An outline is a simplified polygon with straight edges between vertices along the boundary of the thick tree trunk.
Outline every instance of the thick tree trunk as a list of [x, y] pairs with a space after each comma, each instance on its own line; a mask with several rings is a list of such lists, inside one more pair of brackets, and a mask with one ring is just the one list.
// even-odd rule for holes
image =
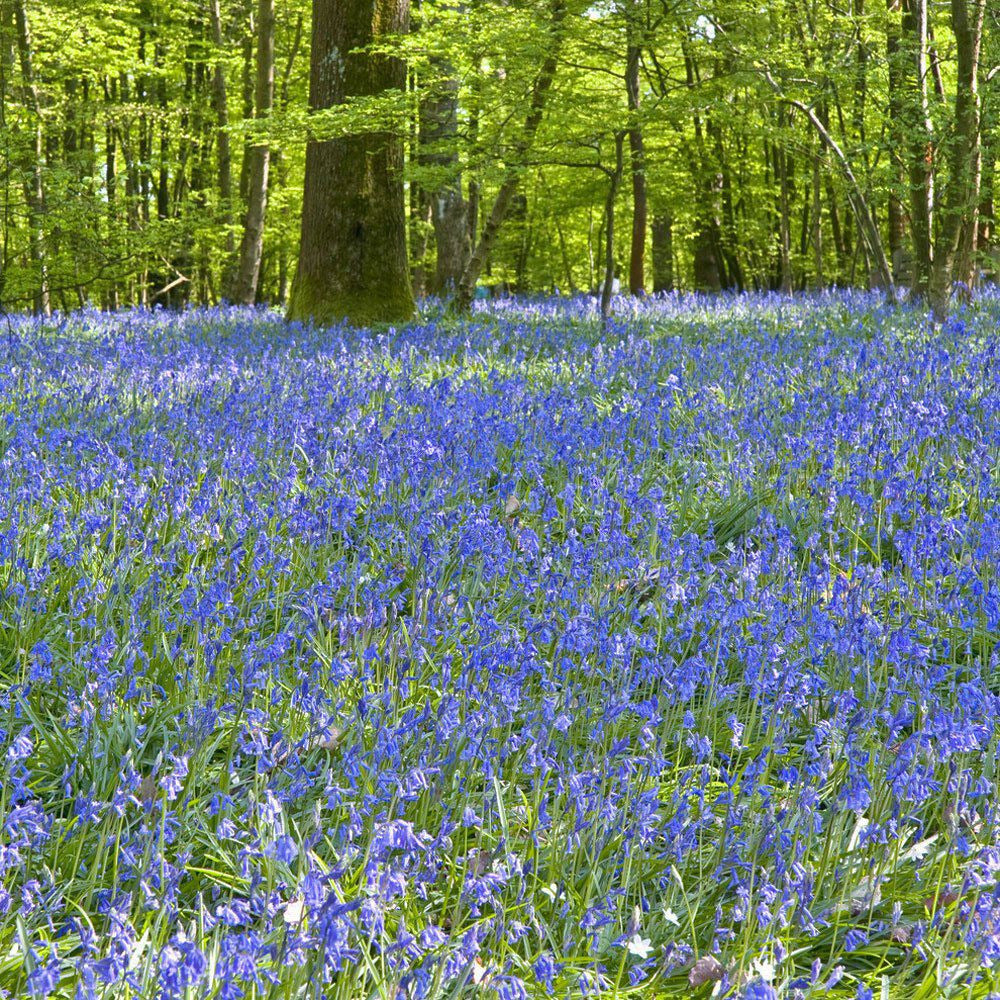
[[[267, 142], [259, 139], [249, 152], [250, 164], [248, 187], [248, 200], [238, 269], [231, 296], [234, 303], [253, 304], [256, 299], [260, 272], [267, 202], [270, 159], [270, 148]], [[258, 35], [255, 98], [255, 119], [263, 124], [270, 116], [274, 89], [274, 50], [275, 0], [258, 0]]]
[[667, 213], [654, 215], [651, 228], [652, 248], [653, 292], [674, 291], [673, 258], [673, 220], [671, 215]]
[[25, 0], [16, 0], [14, 7], [18, 51], [25, 102], [32, 112], [34, 126], [32, 157], [25, 183], [25, 191], [29, 217], [30, 237], [30, 253], [34, 268], [37, 286], [34, 298], [34, 311], [47, 316], [51, 310], [48, 273], [44, 242], [45, 191], [43, 174], [44, 134], [40, 99], [34, 73], [32, 44]]
[[[329, 322], [344, 319], [356, 324], [406, 321], [415, 312], [408, 271], [402, 172], [403, 152], [400, 137], [385, 133], [373, 133], [310, 143], [307, 152], [299, 265], [291, 289], [289, 315], [291, 319]], [[310, 108], [318, 111], [344, 102], [348, 97], [378, 94], [390, 89], [405, 89], [405, 65], [397, 58], [358, 50], [406, 30], [409, 0], [313, 0], [313, 33], [310, 80]]]
[[550, 49], [534, 81], [529, 109], [521, 136], [515, 145], [514, 154], [506, 170], [506, 174], [481, 235], [458, 286], [454, 300], [457, 311], [467, 311], [471, 306], [477, 282], [520, 184], [523, 157], [530, 148], [542, 119], [547, 97], [555, 77], [566, 9], [566, 0], [551, 0], [550, 26], [552, 38]]
[[953, 135], [948, 152], [948, 176], [941, 209], [940, 235], [936, 245], [929, 292], [930, 303], [936, 319], [941, 320], [946, 316], [957, 265], [961, 265], [965, 257], [970, 263], [974, 257], [982, 169], [981, 108], [978, 83], [980, 55], [986, 0], [951, 0], [951, 20], [956, 43], [957, 71]]
[[629, 37], [626, 58], [626, 73], [625, 77], [628, 106], [633, 118], [628, 134], [631, 164], [633, 205], [629, 276], [629, 289], [632, 295], [642, 295], [645, 291], [645, 252], [648, 208], [646, 186], [644, 140], [641, 126], [638, 119], [640, 104], [639, 70], [641, 51], [635, 24], [635, 11], [630, 9], [627, 14], [627, 29]]

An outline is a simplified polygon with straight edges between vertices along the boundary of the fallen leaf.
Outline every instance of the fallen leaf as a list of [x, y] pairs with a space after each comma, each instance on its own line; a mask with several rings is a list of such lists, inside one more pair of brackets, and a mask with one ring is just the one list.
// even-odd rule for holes
[[723, 978], [725, 970], [719, 961], [712, 955], [704, 955], [696, 961], [689, 974], [689, 984], [691, 988], [697, 988], [706, 983], [718, 981]]
[[944, 890], [937, 895], [925, 898], [923, 902], [926, 909], [933, 913], [936, 909], [946, 907], [958, 901], [959, 895], [951, 890]]
[[142, 780], [139, 787], [138, 796], [143, 803], [150, 803], [156, 800], [159, 794], [156, 779], [151, 775], [147, 775]]

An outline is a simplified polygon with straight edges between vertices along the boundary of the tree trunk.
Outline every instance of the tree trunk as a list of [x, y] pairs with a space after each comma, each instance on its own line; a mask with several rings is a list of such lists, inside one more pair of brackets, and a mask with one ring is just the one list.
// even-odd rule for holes
[[519, 191], [516, 195], [510, 211], [510, 219], [514, 226], [518, 240], [515, 264], [513, 291], [517, 294], [526, 294], [529, 289], [527, 273], [527, 266], [530, 252], [531, 240], [531, 219], [529, 213], [529, 203], [526, 195]]
[[996, 281], [998, 276], [996, 268], [995, 253], [995, 178], [997, 162], [997, 153], [994, 144], [996, 140], [995, 131], [984, 127], [983, 132], [986, 141], [984, 151], [983, 181], [980, 201], [979, 220], [978, 248], [984, 259], [984, 268]]
[[[254, 0], [243, 0], [243, 22], [244, 30], [241, 44], [242, 56], [241, 88], [242, 94], [242, 116], [244, 123], [254, 117], [254, 96], [255, 82], [254, 61], [256, 30], [254, 11]], [[250, 189], [250, 169], [252, 161], [251, 151], [252, 147], [249, 138], [244, 137], [239, 184], [239, 192], [242, 206], [247, 203]]]
[[51, 308], [47, 263], [45, 254], [43, 221], [45, 210], [45, 194], [43, 173], [44, 135], [40, 98], [36, 83], [33, 65], [33, 53], [25, 0], [16, 0], [14, 7], [18, 50], [25, 103], [31, 110], [34, 128], [32, 158], [25, 183], [25, 191], [29, 217], [30, 237], [30, 253], [34, 268], [37, 285], [34, 298], [34, 310], [43, 315], [49, 315]]
[[[291, 47], [288, 53], [276, 101], [277, 110], [283, 115], [287, 110], [290, 99], [290, 87], [292, 72], [300, 50], [303, 33], [304, 17], [301, 11], [296, 18], [296, 25]], [[278, 278], [277, 301], [284, 305], [287, 301], [289, 280], [289, 256], [291, 248], [289, 238], [292, 234], [292, 229], [287, 220], [283, 220], [278, 241]], [[273, 153], [272, 181], [280, 192], [287, 191], [289, 174], [288, 161], [282, 149], [278, 148]]]
[[[107, 243], [113, 247], [117, 246], [118, 215], [117, 204], [117, 161], [116, 134], [113, 122], [113, 114], [109, 107], [115, 102], [117, 83], [115, 77], [105, 78], [104, 85], [105, 104], [109, 106], [106, 114], [105, 137], [105, 187], [107, 203]], [[105, 303], [108, 308], [113, 310], [119, 307], [118, 283], [113, 276], [110, 281]]]
[[822, 227], [822, 198], [821, 175], [821, 160], [818, 149], [813, 159], [812, 184], [812, 198], [811, 239], [814, 257], [814, 284], [816, 288], [821, 289], [825, 287], [824, 257]]
[[889, 152], [892, 169], [893, 185], [890, 189], [888, 204], [888, 247], [894, 278], [898, 282], [906, 282], [908, 278], [904, 252], [905, 226], [904, 206], [900, 196], [906, 185], [903, 151], [906, 147], [906, 130], [904, 124], [904, 92], [905, 78], [900, 26], [896, 20], [901, 10], [902, 0], [887, 0], [887, 18], [886, 41], [889, 126], [893, 147]]
[[515, 145], [514, 154], [506, 169], [506, 173], [479, 241], [474, 250], [456, 291], [454, 305], [458, 311], [466, 311], [470, 308], [479, 276], [488, 257], [519, 185], [523, 158], [531, 146], [542, 119], [547, 96], [555, 77], [558, 55], [562, 38], [562, 27], [566, 13], [566, 0], [551, 0], [550, 28], [552, 37], [551, 47], [534, 81], [529, 109], [521, 136]]
[[791, 259], [791, 218], [790, 169], [788, 156], [783, 143], [775, 144], [774, 153], [779, 189], [778, 193], [779, 211], [779, 285], [781, 293], [790, 294], [793, 290]]
[[[386, 133], [372, 133], [309, 143], [307, 152], [299, 264], [291, 289], [289, 318], [327, 322], [345, 319], [355, 324], [408, 321], [414, 311], [407, 261], [402, 169], [403, 153], [400, 137]], [[313, 33], [310, 79], [310, 108], [320, 110], [342, 103], [349, 97], [379, 94], [389, 89], [405, 89], [405, 66], [399, 58], [359, 50], [407, 29], [409, 0], [313, 0]]]
[[641, 125], [638, 118], [640, 107], [639, 69], [641, 50], [634, 21], [634, 10], [628, 9], [626, 23], [628, 38], [625, 78], [628, 104], [632, 119], [628, 133], [631, 163], [633, 206], [629, 277], [629, 289], [631, 294], [640, 295], [645, 293], [645, 252], [647, 221], [647, 203], [644, 143]]
[[[951, 0], [951, 20], [956, 43], [957, 71], [953, 135], [948, 152], [949, 171], [941, 211], [940, 237], [936, 244], [929, 293], [930, 303], [936, 319], [942, 320], [946, 317], [956, 268], [966, 258], [971, 262], [975, 251], [982, 165], [980, 124], [981, 108], [978, 84], [979, 64], [986, 0]], [[963, 232], [967, 243], [963, 247]]]
[[615, 204], [623, 172], [623, 159], [624, 133], [618, 132], [614, 135], [615, 149], [615, 166], [613, 170], [606, 170], [609, 180], [605, 206], [605, 262], [600, 307], [602, 330], [607, 330], [610, 314], [615, 268], [614, 244], [615, 232]]
[[[420, 119], [421, 164], [433, 168], [437, 179], [425, 192], [429, 202], [436, 249], [436, 267], [434, 279], [428, 283], [431, 293], [448, 296], [456, 289], [468, 263], [471, 251], [468, 222], [468, 207], [462, 195], [462, 178], [458, 146], [458, 81], [447, 74], [435, 91], [422, 101]], [[439, 65], [438, 69], [447, 73], [448, 67]]]
[[907, 61], [910, 68], [910, 98], [904, 120], [909, 142], [909, 189], [910, 215], [914, 260], [912, 288], [916, 295], [925, 296], [929, 288], [933, 254], [932, 250], [934, 179], [932, 124], [927, 93], [928, 64], [927, 59], [928, 22], [927, 17], [927, 0], [904, 0], [904, 12], [902, 22], [905, 45], [909, 54]]
[[781, 87], [768, 70], [763, 70], [763, 76], [781, 100], [800, 110], [814, 127], [840, 168], [848, 187], [848, 200], [858, 225], [859, 232], [876, 267], [879, 279], [890, 295], [894, 295], [894, 286], [891, 272], [879, 231], [864, 193], [859, 184], [847, 157], [812, 106], [784, 95]]
[[220, 220], [225, 229], [225, 262], [223, 268], [223, 288], [229, 285], [228, 273], [235, 253], [235, 238], [233, 228], [232, 187], [232, 161], [230, 140], [228, 131], [229, 121], [227, 85], [222, 56], [225, 46], [219, 0], [210, 0], [209, 11], [212, 42], [215, 48], [215, 61], [213, 75], [213, 102], [217, 125], [216, 137], [217, 179], [220, 207]]
[[669, 213], [654, 215], [651, 229], [652, 247], [653, 293], [674, 291], [673, 262], [673, 219]]
[[[238, 269], [231, 297], [235, 303], [251, 305], [256, 300], [263, 247], [264, 228], [267, 203], [270, 160], [270, 148], [267, 142], [258, 138], [257, 143], [249, 150], [250, 162], [248, 189], [248, 200]], [[258, 0], [258, 34], [255, 97], [255, 121], [264, 124], [270, 116], [274, 87], [274, 47], [275, 7], [274, 0]]]

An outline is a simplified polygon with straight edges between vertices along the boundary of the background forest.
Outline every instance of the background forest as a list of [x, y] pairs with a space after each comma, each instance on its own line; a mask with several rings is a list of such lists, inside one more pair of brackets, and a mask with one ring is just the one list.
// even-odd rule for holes
[[311, 4], [304, 0], [2, 0], [0, 24], [0, 304], [8, 311], [144, 304], [286, 303], [297, 262], [307, 140], [337, 139], [377, 128], [403, 138], [411, 282], [417, 296], [456, 286], [502, 195], [501, 226], [485, 240], [482, 283], [516, 291], [597, 290], [609, 270], [631, 291], [809, 288], [898, 284], [930, 292], [936, 259], [944, 283], [972, 283], [998, 269], [994, 221], [998, 146], [996, 85], [1000, 75], [1000, 6], [956, 0], [775, 0], [763, 5], [742, 0], [492, 0], [421, 0], [413, 5], [406, 35], [386, 33], [375, 44], [406, 61], [406, 86], [309, 112]]
[[648, 1000], [999, 1000], [1000, 977], [1000, 241], [995, 233], [1000, 69], [999, 0], [0, 0], [0, 1000]]

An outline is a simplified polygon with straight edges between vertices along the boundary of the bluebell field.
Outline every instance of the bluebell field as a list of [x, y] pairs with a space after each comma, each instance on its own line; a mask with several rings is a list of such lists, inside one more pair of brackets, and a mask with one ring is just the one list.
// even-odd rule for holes
[[262, 311], [84, 313], [46, 322], [16, 317], [0, 329], [0, 995], [7, 997], [417, 998], [668, 997], [985, 997], [1000, 986], [1000, 819], [997, 766], [1000, 725], [1000, 296], [987, 293], [936, 329], [919, 310], [848, 292], [809, 299], [675, 297], [626, 303], [602, 337], [589, 300], [493, 303], [462, 322], [434, 313], [401, 331], [311, 330]]

